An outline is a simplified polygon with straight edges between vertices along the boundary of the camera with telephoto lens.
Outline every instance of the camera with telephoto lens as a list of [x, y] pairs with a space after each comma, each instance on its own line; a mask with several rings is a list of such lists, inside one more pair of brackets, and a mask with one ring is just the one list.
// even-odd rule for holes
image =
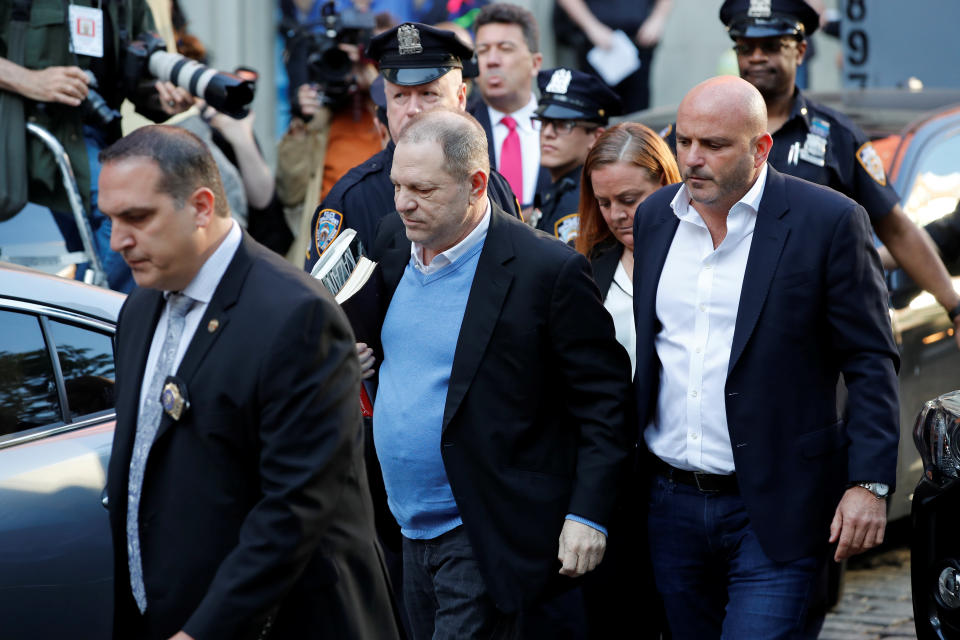
[[[219, 111], [238, 119], [248, 115], [248, 106], [255, 96], [255, 81], [232, 74], [221, 72], [178, 54], [167, 52], [165, 41], [156, 34], [145, 32], [122, 49], [120, 64], [122, 72], [122, 85], [128, 96], [135, 95], [142, 80], [152, 78], [170, 82], [186, 90], [193, 96], [204, 99], [208, 104]], [[81, 105], [84, 122], [95, 126], [106, 127], [120, 117], [120, 113], [109, 106], [101, 95], [96, 91], [98, 87], [96, 77], [88, 70], [86, 74], [89, 81], [88, 95]]]
[[177, 85], [221, 112], [235, 118], [245, 117], [248, 112], [248, 106], [254, 97], [254, 83], [232, 74], [218, 71], [179, 54], [167, 52], [165, 41], [156, 34], [145, 32], [125, 47], [122, 57], [121, 65], [124, 84], [132, 93], [142, 79], [151, 77]]
[[362, 52], [372, 36], [376, 26], [373, 14], [352, 9], [345, 9], [339, 13], [334, 10], [334, 2], [326, 2], [321, 10], [321, 20], [286, 29], [291, 48], [303, 51], [307, 74], [309, 81], [318, 85], [321, 103], [334, 108], [341, 105], [355, 83], [353, 76], [353, 63], [348, 54], [338, 46], [342, 44], [356, 45]]

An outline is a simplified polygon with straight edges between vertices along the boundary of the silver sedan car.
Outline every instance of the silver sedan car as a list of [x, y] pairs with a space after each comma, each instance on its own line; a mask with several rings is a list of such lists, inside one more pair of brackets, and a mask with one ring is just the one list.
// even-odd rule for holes
[[114, 427], [114, 328], [124, 295], [0, 262], [0, 621], [0, 637], [7, 639], [32, 638], [110, 638], [112, 619], [112, 551], [108, 515], [102, 501]]

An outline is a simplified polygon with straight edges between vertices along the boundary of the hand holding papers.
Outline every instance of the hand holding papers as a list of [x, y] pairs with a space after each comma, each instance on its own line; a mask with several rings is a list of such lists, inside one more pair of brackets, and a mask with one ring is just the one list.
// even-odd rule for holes
[[630, 38], [622, 31], [618, 30], [613, 33], [612, 44], [607, 50], [596, 46], [587, 53], [587, 60], [594, 68], [608, 85], [615, 86], [628, 76], [640, 68], [641, 64], [637, 50]]

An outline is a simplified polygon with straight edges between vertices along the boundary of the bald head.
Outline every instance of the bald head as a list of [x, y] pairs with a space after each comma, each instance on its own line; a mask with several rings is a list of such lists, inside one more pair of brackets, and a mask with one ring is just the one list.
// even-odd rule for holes
[[693, 202], [724, 215], [752, 186], [764, 164], [772, 146], [772, 139], [767, 130], [767, 113], [763, 98], [755, 87], [743, 79], [732, 76], [721, 76], [702, 82], [692, 89], [682, 101], [677, 116], [676, 132], [678, 165]]
[[678, 112], [678, 124], [683, 116], [707, 113], [718, 113], [743, 127], [751, 138], [764, 133], [767, 129], [767, 114], [766, 105], [760, 92], [750, 83], [736, 76], [718, 76], [702, 82], [689, 91], [681, 102]]

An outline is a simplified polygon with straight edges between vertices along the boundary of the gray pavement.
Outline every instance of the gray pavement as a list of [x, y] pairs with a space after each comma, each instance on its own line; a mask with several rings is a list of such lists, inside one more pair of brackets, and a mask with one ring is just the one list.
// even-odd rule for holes
[[843, 597], [838, 605], [827, 617], [819, 640], [867, 640], [916, 638], [911, 600], [910, 579], [909, 548], [897, 547], [859, 560], [848, 567]]

